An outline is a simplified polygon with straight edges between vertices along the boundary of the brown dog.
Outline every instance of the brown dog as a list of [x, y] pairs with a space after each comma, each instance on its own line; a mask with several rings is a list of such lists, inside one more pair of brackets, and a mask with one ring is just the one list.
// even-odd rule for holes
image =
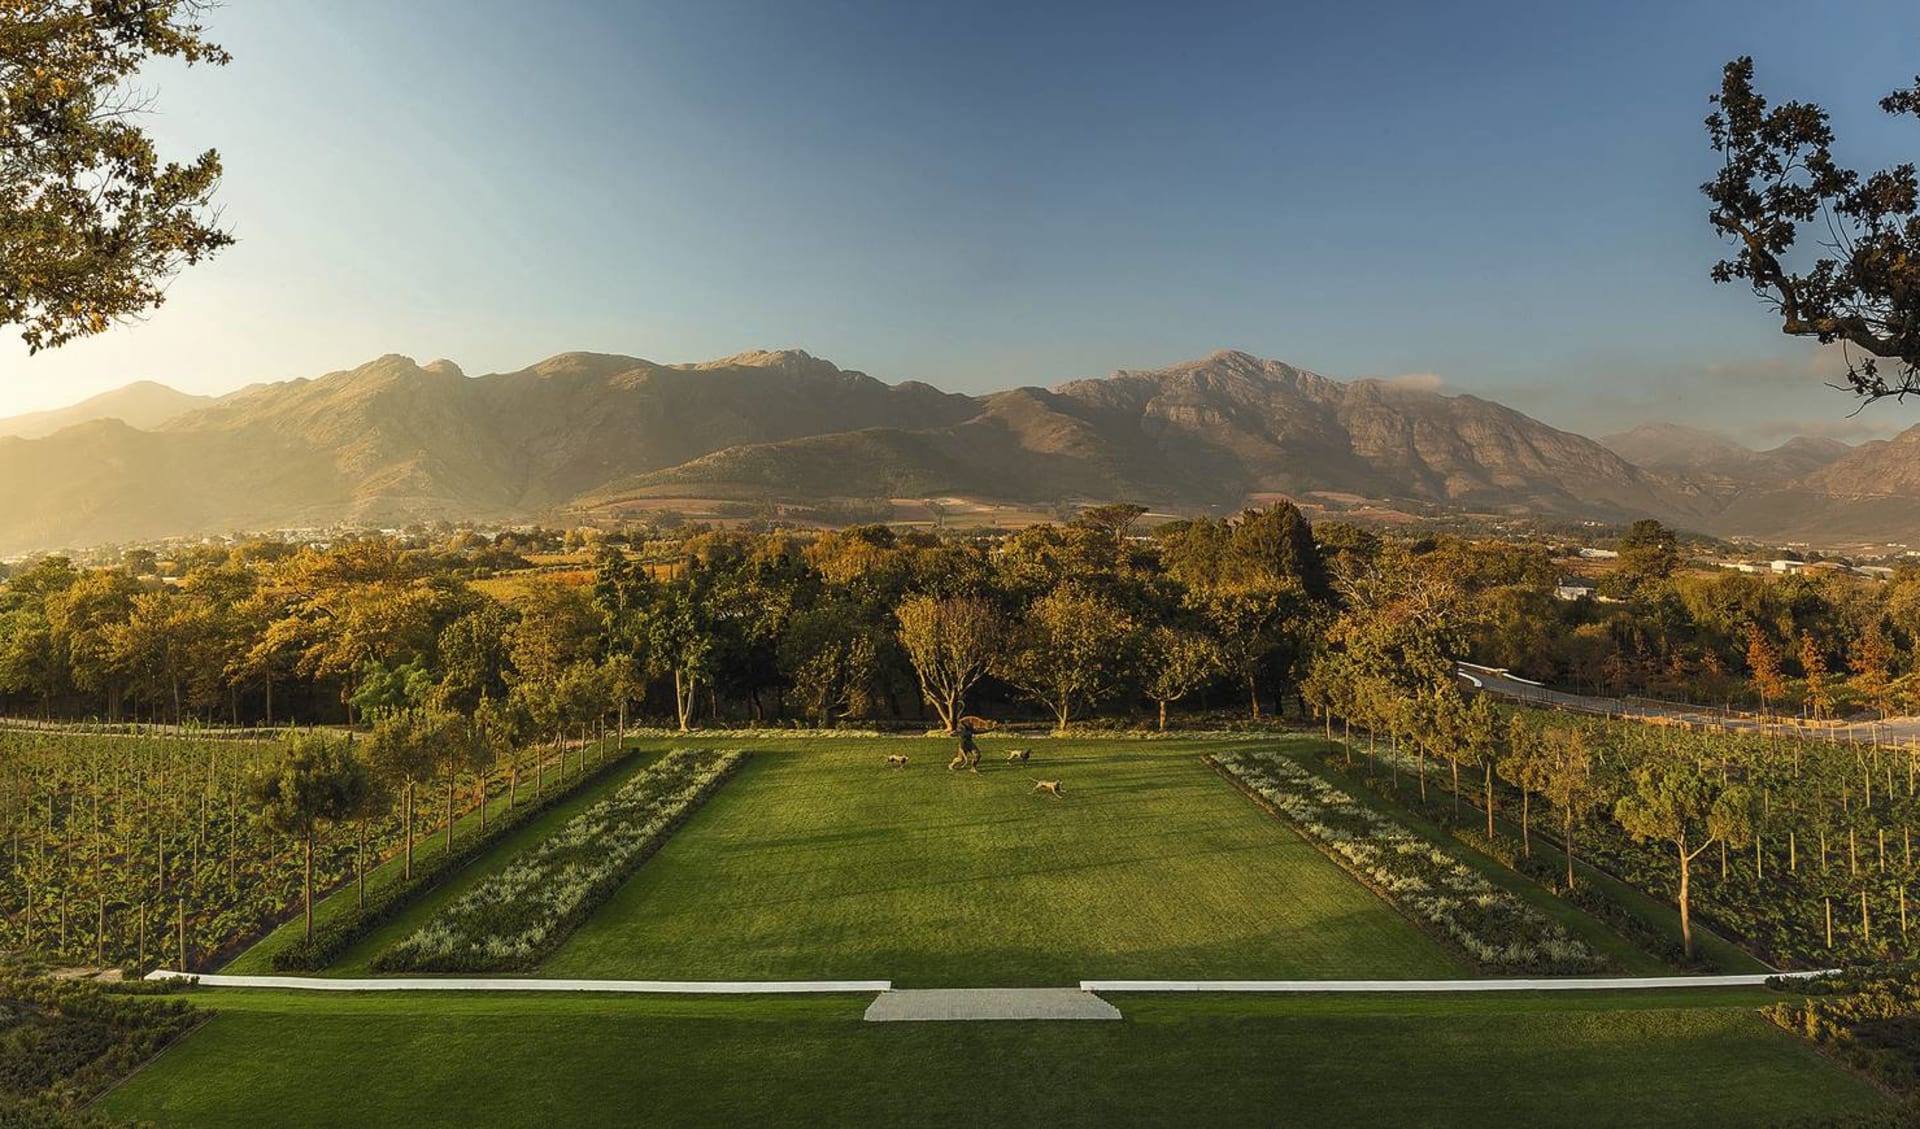
[[1026, 763], [1030, 758], [1030, 750], [1024, 749], [1010, 751], [1007, 757], [1008, 764], [1019, 763]]
[[906, 768], [909, 759], [907, 755], [899, 754], [896, 754], [887, 756], [886, 761], [888, 767], [895, 768]]
[[1062, 781], [1053, 781], [1035, 780], [1035, 791], [1046, 792], [1056, 798], [1063, 798]]

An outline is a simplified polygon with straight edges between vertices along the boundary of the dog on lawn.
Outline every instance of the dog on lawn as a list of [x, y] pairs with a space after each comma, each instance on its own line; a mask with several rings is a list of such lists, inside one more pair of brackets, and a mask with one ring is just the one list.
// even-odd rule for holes
[[893, 768], [905, 768], [909, 760], [908, 756], [903, 754], [887, 755], [886, 762], [888, 767]]
[[1007, 761], [1010, 764], [1027, 762], [1030, 758], [1030, 750], [1024, 749], [1019, 749], [1008, 752]]
[[1048, 781], [1035, 779], [1035, 791], [1048, 793], [1056, 798], [1063, 798], [1063, 788], [1061, 780]]

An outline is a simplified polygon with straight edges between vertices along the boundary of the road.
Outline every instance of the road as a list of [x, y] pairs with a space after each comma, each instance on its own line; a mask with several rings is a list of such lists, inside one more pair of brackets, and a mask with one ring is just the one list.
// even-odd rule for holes
[[1457, 661], [1456, 672], [1466, 684], [1503, 698], [1546, 707], [1606, 716], [1627, 717], [1756, 732], [1768, 732], [1815, 739], [1900, 744], [1920, 742], [1920, 717], [1908, 716], [1873, 722], [1812, 723], [1763, 719], [1757, 716], [1645, 699], [1580, 695], [1552, 689], [1516, 676], [1506, 670]]

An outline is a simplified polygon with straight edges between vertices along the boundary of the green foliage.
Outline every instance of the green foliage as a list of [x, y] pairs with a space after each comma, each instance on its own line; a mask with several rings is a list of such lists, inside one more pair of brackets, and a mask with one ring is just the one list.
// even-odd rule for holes
[[1683, 560], [1675, 534], [1656, 519], [1643, 519], [1634, 522], [1619, 541], [1618, 569], [1608, 578], [1629, 591], [1643, 583], [1665, 580], [1671, 577]]
[[1920, 1109], [1920, 972], [1911, 963], [1849, 969], [1838, 975], [1810, 981], [1773, 981], [1778, 990], [1806, 994], [1799, 1002], [1781, 1002], [1763, 1009], [1763, 1014], [1784, 1029], [1822, 1046], [1850, 1067], [1905, 1098], [1910, 1113]]
[[1084, 709], [1114, 692], [1122, 683], [1134, 630], [1133, 620], [1110, 600], [1071, 586], [1062, 586], [1034, 601], [994, 669], [997, 675], [1052, 711], [1056, 732], [1065, 732], [1077, 709]]
[[227, 54], [205, 38], [199, 21], [208, 5], [198, 0], [159, 0], [137, 4], [103, 4], [74, 0], [0, 6], [0, 326], [18, 326], [30, 352], [58, 346], [159, 306], [174, 273], [227, 247], [233, 238], [216, 226], [208, 207], [222, 170], [219, 155], [210, 149], [189, 164], [163, 163], [151, 139], [134, 122], [148, 103], [132, 85], [141, 68], [155, 58], [220, 65]]
[[[1719, 174], [1701, 188], [1714, 206], [1709, 218], [1716, 232], [1732, 244], [1735, 252], [1712, 269], [1715, 282], [1745, 281], [1780, 316], [1783, 332], [1865, 350], [1847, 355], [1849, 386], [1865, 400], [1902, 396], [1920, 390], [1920, 185], [1912, 162], [1864, 175], [1839, 165], [1832, 155], [1834, 136], [1827, 113], [1816, 105], [1791, 101], [1773, 106], [1755, 89], [1753, 59], [1745, 56], [1727, 64], [1707, 125], [1713, 148], [1725, 158]], [[1886, 113], [1920, 115], [1920, 78], [1912, 89], [1895, 91], [1879, 103]], [[1802, 234], [1809, 229], [1830, 252], [1801, 269], [1790, 259]], [[1881, 360], [1894, 362], [1894, 372], [1882, 372]]]
[[349, 739], [307, 732], [289, 738], [283, 760], [258, 770], [249, 782], [249, 796], [266, 826], [279, 835], [308, 839], [326, 825], [336, 825], [358, 815], [367, 803], [372, 787], [366, 765], [354, 755]]
[[417, 659], [391, 669], [378, 659], [368, 661], [362, 672], [360, 684], [348, 700], [361, 717], [377, 721], [388, 716], [424, 707], [434, 690], [434, 679], [421, 660]]
[[80, 981], [0, 977], [0, 1125], [55, 1129], [112, 1124], [85, 1112], [85, 1104], [198, 1022], [202, 1014], [183, 1000], [160, 998], [166, 990], [157, 986], [108, 987]]

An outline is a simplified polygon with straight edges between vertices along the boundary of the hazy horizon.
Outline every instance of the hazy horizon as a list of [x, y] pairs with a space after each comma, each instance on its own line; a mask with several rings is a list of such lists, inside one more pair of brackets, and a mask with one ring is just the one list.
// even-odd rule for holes
[[1590, 436], [1657, 419], [1716, 429], [1761, 446], [1803, 432], [1856, 440], [1899, 432], [1918, 418], [1894, 403], [1862, 412], [1821, 383], [1839, 371], [1804, 341], [1785, 338], [1747, 291], [1707, 281], [1720, 250], [1696, 187], [1715, 167], [1700, 122], [1726, 59], [1751, 52], [1770, 94], [1815, 100], [1833, 111], [1848, 160], [1888, 164], [1911, 150], [1909, 133], [1873, 108], [1880, 94], [1909, 79], [1920, 11], [1878, 2], [1854, 10], [1884, 33], [1850, 39], [1798, 35], [1785, 5], [1767, 5], [1730, 30], [1719, 5], [1651, 5], [1586, 12], [1487, 3], [1445, 13], [1401, 2], [1335, 12], [1227, 4], [1176, 14], [1148, 7], [899, 9], [884, 5], [575, 5], [536, 12], [512, 4], [297, 5], [216, 8], [210, 29], [235, 56], [229, 68], [152, 74], [159, 112], [148, 123], [172, 156], [218, 146], [227, 169], [219, 200], [240, 244], [182, 277], [149, 321], [30, 358], [13, 337], [0, 342], [0, 417], [64, 406], [139, 379], [204, 394], [353, 367], [384, 353], [452, 359], [471, 373], [515, 370], [556, 352], [593, 349], [676, 363], [789, 346], [878, 377], [974, 393], [1163, 366], [1233, 347], [1339, 378], [1406, 378], [1499, 401]]

